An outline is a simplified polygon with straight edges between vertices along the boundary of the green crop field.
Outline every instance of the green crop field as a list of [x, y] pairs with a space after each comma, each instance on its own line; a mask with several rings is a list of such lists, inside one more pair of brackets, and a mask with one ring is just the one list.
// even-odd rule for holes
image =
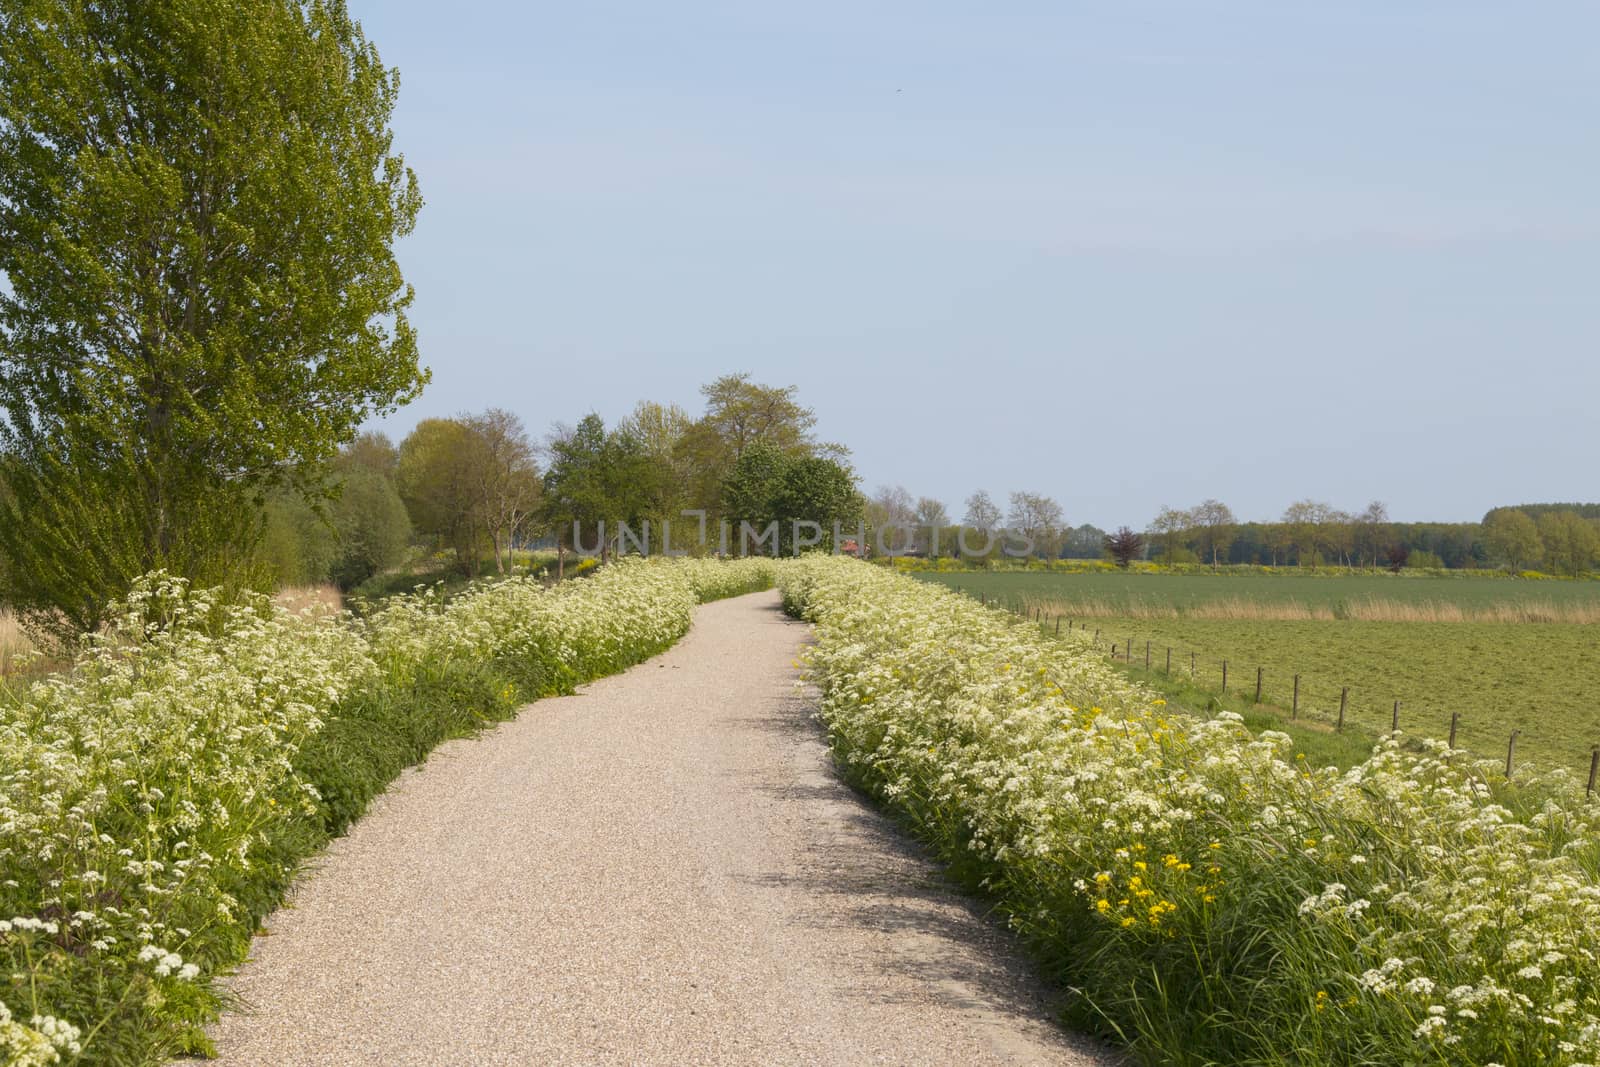
[[1367, 572], [1345, 575], [1332, 571], [1321, 574], [1269, 573], [1204, 575], [1137, 572], [1106, 572], [1074, 573], [973, 571], [944, 573], [922, 572], [914, 576], [1004, 601], [1049, 600], [1064, 603], [1094, 603], [1120, 606], [1171, 606], [1180, 611], [1207, 603], [1245, 601], [1263, 604], [1296, 604], [1333, 609], [1361, 601], [1382, 600], [1414, 604], [1451, 604], [1468, 610], [1506, 604], [1544, 604], [1580, 606], [1600, 612], [1600, 580], [1525, 580], [1494, 576], [1424, 577]]
[[[1336, 718], [1342, 687], [1349, 687], [1347, 724], [1372, 734], [1388, 730], [1394, 701], [1401, 701], [1401, 729], [1424, 736], [1446, 737], [1452, 712], [1460, 714], [1459, 743], [1479, 755], [1504, 758], [1509, 734], [1518, 729], [1517, 758], [1586, 773], [1591, 747], [1600, 744], [1600, 625], [1589, 623], [1393, 620], [1339, 617], [1291, 617], [1303, 607], [1402, 602], [1430, 606], [1453, 605], [1468, 613], [1490, 614], [1509, 604], [1544, 604], [1579, 613], [1600, 602], [1600, 583], [1461, 579], [1318, 578], [1225, 576], [974, 574], [918, 575], [1008, 604], [1038, 606], [1046, 615], [1065, 614], [1077, 625], [1100, 630], [1105, 648], [1116, 642], [1120, 659], [1132, 640], [1135, 665], [1142, 665], [1147, 641], [1155, 669], [1163, 669], [1170, 646], [1175, 674], [1195, 670], [1197, 685], [1220, 690], [1223, 660], [1229, 663], [1229, 691], [1253, 696], [1258, 666], [1263, 669], [1263, 701], [1287, 710], [1293, 702], [1293, 678], [1300, 674], [1301, 715], [1317, 721]], [[1256, 618], [1241, 601], [1262, 605]]]

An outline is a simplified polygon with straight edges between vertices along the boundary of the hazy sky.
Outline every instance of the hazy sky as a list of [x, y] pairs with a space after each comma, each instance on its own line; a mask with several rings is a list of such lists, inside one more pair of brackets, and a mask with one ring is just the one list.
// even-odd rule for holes
[[849, 444], [866, 488], [889, 482], [944, 499], [956, 516], [971, 489], [1044, 491], [1060, 499], [1071, 522], [1144, 524], [1159, 508], [1219, 496], [1243, 517], [1266, 518], [1306, 495], [1352, 509], [1382, 498], [1397, 519], [1474, 519], [1496, 503], [1600, 498], [1596, 408], [1600, 385], [1600, 8], [1588, 3], [1067, 3], [529, 3], [350, 0], [386, 60], [403, 71], [396, 141], [418, 173], [428, 205], [401, 251], [432, 386], [385, 427], [398, 438], [419, 418], [498, 405], [518, 412], [536, 435], [594, 409], [611, 422], [645, 397], [700, 410], [698, 385], [729, 370], [800, 388], [827, 438]]

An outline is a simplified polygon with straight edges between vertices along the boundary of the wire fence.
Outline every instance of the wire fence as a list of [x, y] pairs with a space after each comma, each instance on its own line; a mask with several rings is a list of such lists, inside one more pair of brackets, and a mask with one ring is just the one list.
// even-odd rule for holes
[[[1352, 699], [1354, 687], [1339, 684], [1336, 691], [1302, 673], [1292, 673], [1287, 683], [1261, 665], [1242, 663], [1199, 650], [1146, 639], [1120, 628], [1116, 631], [1020, 601], [1003, 601], [980, 594], [980, 603], [1010, 612], [1041, 627], [1047, 633], [1079, 639], [1114, 660], [1171, 678], [1181, 677], [1206, 690], [1214, 686], [1221, 692], [1282, 713], [1290, 722], [1311, 722], [1342, 732], [1349, 726], [1381, 733], [1399, 733], [1405, 726], [1411, 734], [1445, 739], [1451, 751], [1473, 755], [1457, 744], [1463, 720], [1457, 711], [1438, 722], [1440, 733], [1411, 729], [1415, 716], [1409, 716], [1402, 699], [1384, 700], [1379, 704]], [[1525, 732], [1521, 729], [1509, 730], [1503, 751], [1503, 774], [1512, 779], [1518, 767], [1517, 744]], [[1588, 763], [1587, 793], [1592, 796], [1600, 782], [1600, 746], [1594, 746], [1584, 756]]]

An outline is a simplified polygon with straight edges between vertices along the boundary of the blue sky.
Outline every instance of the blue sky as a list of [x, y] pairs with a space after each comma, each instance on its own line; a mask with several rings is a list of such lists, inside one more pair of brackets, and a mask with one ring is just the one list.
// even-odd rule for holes
[[382, 425], [398, 438], [419, 418], [498, 405], [518, 412], [536, 435], [592, 410], [613, 421], [645, 397], [699, 409], [698, 385], [729, 370], [800, 388], [825, 438], [847, 443], [866, 487], [895, 482], [960, 508], [973, 488], [1053, 494], [1072, 522], [1145, 524], [1159, 508], [1218, 496], [1243, 517], [1268, 518], [1307, 495], [1355, 510], [1378, 498], [1400, 519], [1474, 519], [1496, 503], [1600, 498], [1596, 472], [1600, 321], [1600, 8], [1585, 4], [1376, 3], [814, 3], [544, 4], [350, 0], [386, 60], [403, 71], [396, 142], [418, 174], [428, 205], [401, 251], [431, 384], [424, 397]]

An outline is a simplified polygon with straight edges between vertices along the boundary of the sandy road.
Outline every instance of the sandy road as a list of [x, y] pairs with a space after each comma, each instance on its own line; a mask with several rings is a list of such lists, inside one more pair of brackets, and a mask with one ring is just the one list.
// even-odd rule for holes
[[702, 606], [691, 633], [668, 654], [567, 697], [542, 701], [479, 739], [449, 743], [399, 781], [299, 885], [292, 906], [275, 915], [234, 985], [248, 1009], [227, 1015], [213, 1032], [225, 1064], [1104, 1064], [1115, 1057], [1052, 1026], [1049, 1001], [1003, 935], [940, 882], [933, 868], [836, 779], [790, 665], [806, 630], [781, 616], [773, 593]]

